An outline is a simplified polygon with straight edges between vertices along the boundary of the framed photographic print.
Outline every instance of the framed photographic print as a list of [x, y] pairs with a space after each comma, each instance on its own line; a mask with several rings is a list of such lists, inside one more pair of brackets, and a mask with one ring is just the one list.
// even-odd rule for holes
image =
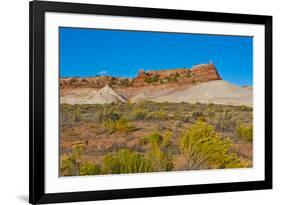
[[267, 16], [146, 8], [68, 3], [32, 1], [30, 5], [30, 200], [31, 204], [98, 200], [221, 192], [264, 189], [272, 189], [272, 16]]

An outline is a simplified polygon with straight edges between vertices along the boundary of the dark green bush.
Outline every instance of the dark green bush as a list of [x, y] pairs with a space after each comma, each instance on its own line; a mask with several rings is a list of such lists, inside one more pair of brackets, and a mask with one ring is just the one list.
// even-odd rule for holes
[[154, 75], [153, 77], [152, 75], [151, 81], [152, 83], [160, 81], [159, 80], [159, 75]]
[[150, 77], [146, 77], [144, 80], [144, 82], [149, 84], [152, 83], [152, 78]]

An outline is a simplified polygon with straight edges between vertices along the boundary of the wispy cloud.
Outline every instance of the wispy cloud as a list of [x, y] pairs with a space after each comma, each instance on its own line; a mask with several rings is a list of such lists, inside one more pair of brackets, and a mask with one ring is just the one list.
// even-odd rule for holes
[[101, 70], [103, 71], [98, 72], [98, 75], [107, 75], [108, 73], [109, 72], [105, 70]]

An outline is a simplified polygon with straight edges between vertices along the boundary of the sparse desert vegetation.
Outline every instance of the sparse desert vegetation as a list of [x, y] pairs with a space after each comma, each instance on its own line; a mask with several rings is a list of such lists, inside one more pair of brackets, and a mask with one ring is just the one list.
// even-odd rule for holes
[[67, 176], [110, 174], [152, 172], [232, 168], [252, 167], [252, 144], [253, 136], [252, 107], [211, 104], [193, 103], [176, 103], [143, 101], [138, 103], [120, 102], [105, 104], [84, 104], [78, 105], [60, 104], [60, 176]]

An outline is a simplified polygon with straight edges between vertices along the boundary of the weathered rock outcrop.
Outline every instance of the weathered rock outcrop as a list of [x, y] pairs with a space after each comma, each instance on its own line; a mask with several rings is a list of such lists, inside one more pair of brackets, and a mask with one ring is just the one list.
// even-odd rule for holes
[[145, 72], [142, 68], [139, 72], [138, 75], [133, 81], [133, 86], [144, 86], [147, 84], [159, 84], [168, 83], [187, 84], [191, 84], [198, 83], [207, 82], [215, 80], [221, 80], [221, 78], [217, 70], [214, 65], [215, 64], [202, 64], [200, 65], [194, 66], [194, 67], [190, 69], [184, 68], [180, 68], [169, 70], [165, 70], [149, 71]]
[[160, 70], [146, 71], [142, 69], [139, 72], [136, 78], [123, 78], [107, 76], [103, 76], [82, 78], [60, 78], [60, 88], [101, 88], [107, 85], [113, 88], [128, 87], [140, 87], [149, 85], [172, 84], [187, 85], [191, 85], [206, 82], [217, 80], [222, 80], [214, 64], [201, 64], [192, 67], [191, 69], [185, 68], [180, 68], [165, 70]]

